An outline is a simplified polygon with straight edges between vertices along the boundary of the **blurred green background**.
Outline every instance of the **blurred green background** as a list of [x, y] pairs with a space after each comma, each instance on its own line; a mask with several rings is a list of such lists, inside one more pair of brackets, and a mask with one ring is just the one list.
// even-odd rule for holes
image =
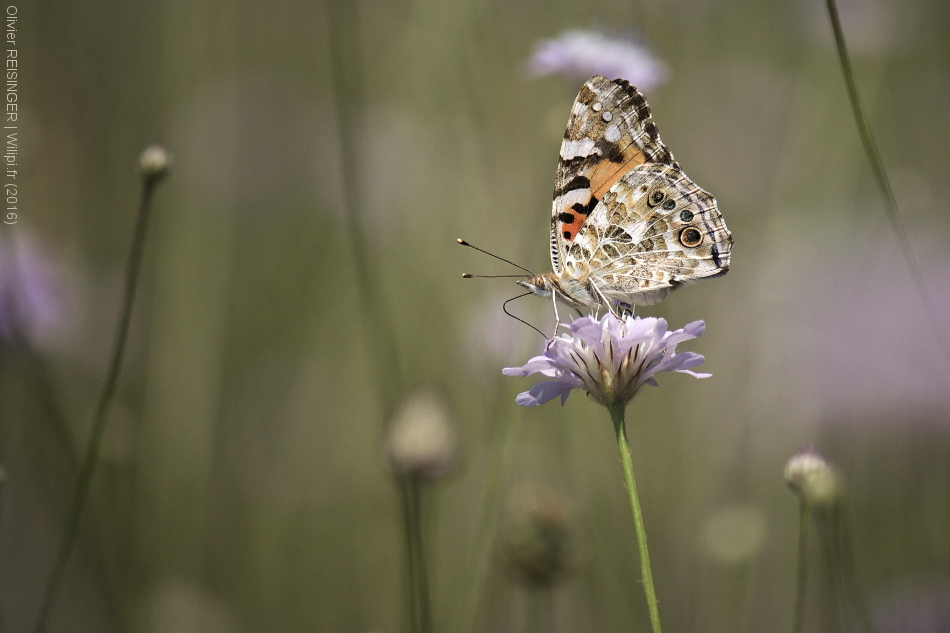
[[[714, 194], [736, 241], [729, 275], [682, 289], [640, 315], [665, 316], [673, 328], [704, 318], [708, 333], [682, 347], [706, 355], [707, 381], [671, 374], [639, 396], [627, 416], [664, 624], [669, 631], [784, 631], [792, 625], [798, 502], [781, 480], [784, 462], [809, 441], [839, 468], [848, 485], [846, 545], [817, 525], [806, 631], [865, 631], [857, 605], [866, 602], [874, 631], [950, 632], [950, 363], [940, 350], [950, 344], [950, 178], [950, 4], [941, 1], [845, 0], [840, 7], [860, 90], [941, 323], [930, 324], [875, 189], [855, 130], [822, 1], [529, 2], [401, 0], [368, 3], [175, 1], [130, 3], [34, 1], [19, 4], [21, 216], [1, 242], [37, 287], [21, 305], [22, 337], [0, 337], [0, 461], [5, 471], [0, 522], [0, 611], [6, 631], [30, 630], [60, 537], [78, 465], [111, 349], [138, 193], [137, 155], [148, 143], [163, 141], [175, 156], [174, 172], [158, 190], [131, 340], [81, 535], [56, 605], [50, 631], [401, 631], [406, 627], [402, 523], [382, 432], [400, 399], [423, 387], [443, 396], [458, 437], [456, 468], [428, 491], [423, 509], [438, 631], [523, 631], [532, 594], [503, 567], [499, 539], [519, 490], [543, 488], [562, 499], [571, 531], [571, 573], [547, 596], [553, 631], [647, 631], [648, 625], [628, 508], [607, 412], [576, 393], [564, 407], [517, 408], [513, 396], [533, 383], [499, 374], [540, 351], [541, 337], [501, 313], [501, 302], [518, 293], [511, 280], [460, 280], [460, 273], [510, 273], [509, 267], [454, 244], [458, 236], [538, 271], [547, 268], [549, 205], [561, 134], [581, 79], [531, 76], [524, 69], [538, 41], [576, 27], [634, 33], [668, 69], [667, 82], [645, 91], [664, 140], [691, 178]], [[512, 311], [550, 332], [550, 303], [526, 297]]]

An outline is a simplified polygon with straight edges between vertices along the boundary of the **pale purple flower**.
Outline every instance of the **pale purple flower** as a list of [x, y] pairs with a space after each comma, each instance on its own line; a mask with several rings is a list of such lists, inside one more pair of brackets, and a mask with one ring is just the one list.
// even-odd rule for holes
[[675, 331], [668, 331], [666, 321], [661, 318], [617, 317], [608, 312], [602, 318], [580, 317], [570, 325], [571, 333], [557, 336], [547, 342], [543, 354], [530, 359], [523, 367], [504, 368], [503, 373], [510, 376], [527, 376], [536, 372], [550, 379], [536, 384], [529, 390], [518, 395], [515, 402], [523, 406], [536, 406], [560, 396], [562, 406], [572, 389], [585, 389], [593, 399], [605, 406], [628, 403], [645, 383], [657, 387], [655, 375], [664, 371], [675, 371], [703, 378], [711, 375], [688, 370], [704, 362], [704, 356], [691, 352], [676, 353], [677, 343], [699, 337], [705, 330], [704, 321], [697, 321]]
[[570, 30], [555, 38], [539, 42], [528, 62], [528, 71], [533, 77], [556, 73], [582, 82], [594, 75], [603, 75], [609, 79], [624, 78], [641, 90], [648, 90], [664, 82], [667, 76], [667, 69], [664, 63], [652, 56], [644, 46], [629, 38], [615, 37], [596, 31]]
[[36, 240], [22, 233], [0, 240], [0, 338], [12, 340], [17, 333], [28, 335], [30, 339], [46, 339], [62, 326], [70, 311], [64, 296], [64, 280], [59, 265]]

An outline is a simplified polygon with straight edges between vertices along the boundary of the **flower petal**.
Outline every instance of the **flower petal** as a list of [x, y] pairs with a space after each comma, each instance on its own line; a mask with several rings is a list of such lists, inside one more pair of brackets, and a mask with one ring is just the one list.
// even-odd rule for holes
[[682, 373], [690, 375], [698, 379], [707, 378], [712, 376], [712, 373], [698, 372], [694, 372], [690, 370], [682, 369], [677, 371], [678, 373]]
[[559, 381], [551, 380], [540, 382], [531, 387], [529, 391], [520, 393], [516, 398], [516, 403], [522, 406], [537, 406], [560, 396], [562, 400], [562, 406], [566, 400], [567, 396], [571, 390], [580, 386], [579, 381]]
[[550, 358], [546, 356], [537, 356], [532, 358], [522, 367], [515, 367], [503, 368], [502, 373], [509, 376], [526, 376], [537, 372], [550, 377], [556, 375], [559, 365]]
[[668, 334], [663, 343], [667, 348], [675, 350], [675, 347], [678, 343], [696, 338], [703, 334], [705, 330], [705, 322], [701, 320], [690, 323], [680, 330], [673, 331]]
[[654, 366], [647, 369], [644, 373], [644, 377], [650, 378], [660, 372], [668, 371], [687, 372], [689, 367], [693, 367], [702, 364], [705, 360], [703, 356], [692, 352], [681, 352], [683, 353], [667, 356]]

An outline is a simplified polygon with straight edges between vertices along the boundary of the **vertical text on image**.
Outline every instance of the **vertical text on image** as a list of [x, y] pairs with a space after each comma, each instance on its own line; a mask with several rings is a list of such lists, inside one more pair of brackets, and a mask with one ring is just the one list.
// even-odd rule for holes
[[4, 122], [4, 139], [3, 156], [4, 172], [2, 176], [4, 203], [4, 224], [16, 224], [19, 217], [19, 204], [17, 160], [19, 139], [18, 121], [19, 73], [17, 41], [18, 9], [15, 5], [7, 5], [5, 13], [5, 40], [6, 44], [5, 65]]

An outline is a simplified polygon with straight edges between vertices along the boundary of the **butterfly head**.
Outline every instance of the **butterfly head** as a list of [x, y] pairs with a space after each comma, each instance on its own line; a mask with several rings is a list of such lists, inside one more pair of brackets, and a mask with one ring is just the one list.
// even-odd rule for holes
[[518, 281], [516, 283], [531, 292], [545, 298], [549, 298], [553, 292], [559, 289], [554, 273], [549, 272], [539, 275], [537, 275], [527, 279]]

